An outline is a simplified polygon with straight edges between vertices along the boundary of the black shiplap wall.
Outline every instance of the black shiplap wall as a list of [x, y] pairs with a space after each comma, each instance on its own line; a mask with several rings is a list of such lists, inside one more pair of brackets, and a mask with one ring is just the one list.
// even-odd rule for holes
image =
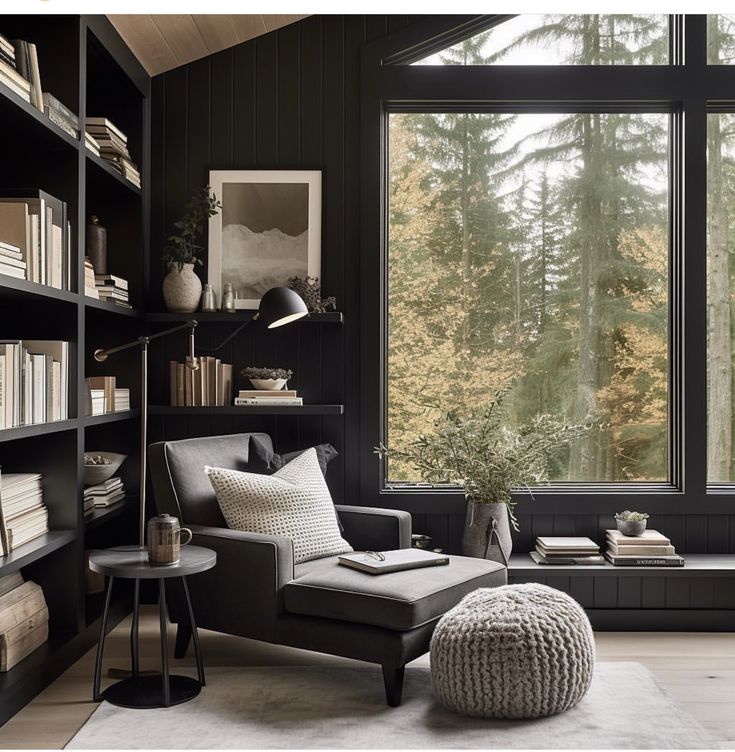
[[[152, 300], [148, 310], [164, 310], [159, 288], [163, 272], [156, 253], [191, 192], [206, 183], [208, 168], [298, 168], [323, 170], [322, 278], [325, 294], [335, 294], [347, 321], [342, 329], [307, 325], [289, 328], [274, 336], [248, 330], [232, 352], [236, 367], [254, 359], [286, 365], [296, 370], [296, 384], [312, 401], [345, 402], [344, 418], [259, 418], [255, 419], [159, 417], [153, 423], [154, 435], [170, 437], [254, 429], [270, 431], [282, 451], [310, 441], [330, 440], [341, 450], [340, 464], [331, 471], [330, 484], [337, 499], [358, 504], [359, 358], [358, 326], [360, 287], [358, 272], [359, 236], [359, 74], [360, 46], [410, 24], [407, 16], [316, 16], [159, 76], [153, 80], [152, 175]], [[684, 553], [735, 553], [735, 515], [689, 515], [656, 516], [651, 526], [664, 528]], [[520, 519], [522, 531], [516, 538], [516, 551], [529, 550], [535, 537], [543, 534], [600, 536], [601, 531], [613, 524], [612, 516], [584, 513], [559, 515], [548, 508]], [[436, 545], [459, 552], [464, 519], [462, 514], [416, 514], [413, 529], [432, 535]], [[648, 578], [643, 584], [622, 584], [623, 592], [608, 593], [603, 582], [595, 595], [596, 603], [635, 604], [679, 602], [674, 584], [668, 596]], [[165, 402], [167, 398], [167, 360], [181, 356], [183, 343], [169, 342], [152, 374], [163, 373], [153, 402]], [[227, 336], [229, 325], [199, 332], [213, 344]], [[580, 580], [575, 587], [588, 587]]]

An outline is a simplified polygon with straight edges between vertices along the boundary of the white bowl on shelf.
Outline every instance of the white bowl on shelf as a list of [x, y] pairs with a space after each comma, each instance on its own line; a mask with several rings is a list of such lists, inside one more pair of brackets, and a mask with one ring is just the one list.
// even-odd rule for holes
[[108, 464], [84, 464], [84, 484], [87, 486], [96, 485], [104, 482], [113, 477], [127, 457], [127, 455], [112, 452], [96, 451], [89, 451], [84, 454], [95, 457], [101, 456], [112, 461]]
[[272, 391], [281, 390], [287, 385], [287, 379], [252, 379], [251, 377], [250, 382], [256, 390], [267, 390]]

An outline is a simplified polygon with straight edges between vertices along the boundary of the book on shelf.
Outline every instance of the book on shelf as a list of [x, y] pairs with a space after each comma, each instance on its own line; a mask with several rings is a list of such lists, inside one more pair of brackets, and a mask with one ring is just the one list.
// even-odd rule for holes
[[115, 388], [114, 395], [114, 411], [117, 412], [130, 411], [130, 392], [129, 388]]
[[99, 295], [96, 284], [94, 269], [91, 261], [89, 257], [85, 257], [84, 265], [85, 295], [95, 299], [99, 299]]
[[26, 277], [29, 281], [48, 285], [58, 289], [69, 290], [72, 282], [70, 243], [70, 222], [67, 216], [67, 204], [43, 190], [18, 190], [0, 198], [0, 241], [21, 249], [22, 259], [26, 265]]
[[599, 545], [587, 537], [555, 536], [539, 536], [536, 540], [535, 552], [531, 552], [531, 558], [539, 565], [594, 565], [605, 564], [599, 549]]
[[253, 390], [239, 390], [238, 394], [238, 398], [243, 399], [262, 398], [266, 399], [273, 398], [296, 398], [298, 395], [296, 390], [288, 390], [284, 389], [278, 390]]
[[116, 380], [116, 376], [98, 376], [85, 378], [87, 397], [86, 414], [92, 416], [101, 415], [115, 411], [115, 402]]
[[30, 83], [30, 103], [40, 111], [43, 112], [43, 102], [41, 81], [37, 50], [36, 45], [27, 41], [18, 39], [13, 41], [17, 72]]
[[170, 360], [169, 367], [170, 389], [170, 404], [174, 407], [210, 406], [222, 406], [229, 405], [232, 392], [233, 374], [233, 368], [231, 364], [222, 363], [220, 359], [212, 356], [203, 356], [196, 359], [198, 367], [195, 371], [189, 368], [185, 364]]
[[52, 122], [74, 139], [79, 139], [79, 132], [66, 117], [57, 110], [45, 104], [43, 111], [50, 121]]
[[0, 81], [8, 88], [26, 102], [31, 103], [32, 91], [32, 85], [10, 62], [3, 58], [0, 58]]
[[647, 529], [639, 536], [627, 536], [617, 530], [607, 530], [606, 534], [608, 547], [605, 556], [614, 566], [663, 567], [679, 567], [684, 566], [685, 562], [684, 558], [676, 553], [670, 539], [658, 531]]
[[16, 67], [15, 54], [15, 49], [11, 41], [4, 36], [0, 34], [0, 57], [10, 64], [15, 68]]
[[100, 484], [88, 487], [84, 490], [84, 501], [85, 509], [92, 508], [106, 508], [111, 506], [125, 498], [125, 490], [121, 479], [118, 475]]
[[241, 398], [239, 397], [234, 399], [234, 406], [303, 406], [303, 398], [297, 397], [273, 398]]
[[101, 156], [100, 147], [96, 140], [90, 133], [85, 131], [84, 143], [86, 148], [90, 151], [96, 156], [99, 157]]
[[40, 536], [48, 532], [48, 511], [43, 502], [42, 477], [39, 473], [0, 473], [0, 538], [4, 555]]
[[16, 574], [0, 578], [0, 646], [0, 671], [7, 672], [48, 640], [49, 613], [42, 588], [33, 581], [24, 582], [21, 574]]
[[85, 121], [85, 131], [94, 139], [97, 149], [97, 154], [126, 179], [137, 187], [141, 188], [141, 175], [139, 169], [132, 159], [128, 150], [127, 137], [117, 126], [108, 119], [103, 117], [87, 117]]
[[68, 398], [69, 362], [67, 342], [38, 340], [1, 340], [0, 346], [0, 429], [68, 419]]

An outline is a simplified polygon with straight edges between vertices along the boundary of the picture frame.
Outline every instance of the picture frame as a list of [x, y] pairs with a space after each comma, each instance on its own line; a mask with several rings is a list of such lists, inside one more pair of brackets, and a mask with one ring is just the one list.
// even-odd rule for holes
[[289, 277], [321, 277], [321, 212], [322, 172], [318, 170], [209, 170], [209, 183], [212, 191], [222, 203], [222, 211], [209, 219], [208, 264], [208, 279], [220, 305], [225, 282], [232, 282], [236, 308], [257, 310], [262, 296], [270, 287], [285, 286]]

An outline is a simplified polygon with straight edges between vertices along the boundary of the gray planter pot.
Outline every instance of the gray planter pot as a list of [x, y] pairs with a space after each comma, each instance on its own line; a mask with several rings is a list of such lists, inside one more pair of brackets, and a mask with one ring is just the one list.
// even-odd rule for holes
[[627, 536], [641, 536], [646, 529], [647, 524], [647, 520], [637, 521], [623, 521], [617, 520], [616, 522], [618, 531]]
[[201, 297], [202, 289], [201, 281], [195, 272], [193, 264], [184, 264], [181, 272], [176, 262], [169, 267], [169, 271], [163, 282], [163, 289], [164, 301], [169, 312], [190, 313], [196, 311]]
[[512, 540], [507, 506], [502, 503], [481, 504], [468, 500], [465, 529], [463, 539], [463, 554], [470, 557], [487, 559], [507, 565], [512, 551]]

